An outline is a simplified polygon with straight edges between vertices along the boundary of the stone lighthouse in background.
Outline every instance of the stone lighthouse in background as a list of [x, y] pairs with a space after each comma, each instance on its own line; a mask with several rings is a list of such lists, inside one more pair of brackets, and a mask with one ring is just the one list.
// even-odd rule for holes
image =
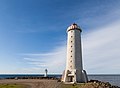
[[81, 83], [86, 82], [88, 81], [86, 72], [87, 71], [83, 70], [82, 59], [82, 54], [81, 39], [81, 33], [82, 31], [78, 25], [74, 23], [73, 25], [72, 23], [72, 25], [68, 27], [67, 31], [68, 35], [67, 40], [67, 55], [66, 68], [64, 72], [62, 77], [62, 81], [66, 83]]

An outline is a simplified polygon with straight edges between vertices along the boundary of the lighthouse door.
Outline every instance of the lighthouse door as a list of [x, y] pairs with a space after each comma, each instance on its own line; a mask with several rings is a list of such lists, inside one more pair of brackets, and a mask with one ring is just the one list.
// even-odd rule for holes
[[73, 76], [70, 77], [70, 82], [73, 82]]

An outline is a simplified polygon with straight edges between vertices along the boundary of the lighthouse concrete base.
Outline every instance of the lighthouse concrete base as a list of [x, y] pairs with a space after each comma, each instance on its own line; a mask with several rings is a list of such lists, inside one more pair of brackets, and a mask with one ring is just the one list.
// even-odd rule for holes
[[[64, 71], [63, 75], [62, 76], [62, 80], [65, 84], [69, 84], [80, 83], [87, 83], [88, 81], [87, 75], [85, 69], [84, 71], [83, 69], [81, 74], [77, 74], [80, 73], [80, 72], [74, 69], [75, 70], [70, 71], [68, 70]], [[75, 76], [77, 75], [82, 75], [80, 76]], [[81, 78], [76, 78], [79, 77]]]

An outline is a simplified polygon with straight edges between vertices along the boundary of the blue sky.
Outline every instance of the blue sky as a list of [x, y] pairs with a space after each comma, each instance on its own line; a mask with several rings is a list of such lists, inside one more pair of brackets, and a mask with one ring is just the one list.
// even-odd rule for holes
[[119, 66], [120, 58], [120, 53], [119, 55], [120, 49], [120, 35], [119, 37], [120, 31], [120, 1], [118, 0], [73, 0], [75, 1], [69, 0], [51, 0], [53, 1], [47, 0], [0, 0], [0, 73], [2, 74], [7, 73], [5, 74], [12, 73], [44, 73], [44, 69], [48, 68], [49, 73], [62, 73], [65, 68], [66, 54], [66, 41], [67, 37], [66, 30], [69, 25], [75, 22], [83, 29], [82, 36], [83, 58], [84, 69], [90, 74], [120, 74], [120, 64]]

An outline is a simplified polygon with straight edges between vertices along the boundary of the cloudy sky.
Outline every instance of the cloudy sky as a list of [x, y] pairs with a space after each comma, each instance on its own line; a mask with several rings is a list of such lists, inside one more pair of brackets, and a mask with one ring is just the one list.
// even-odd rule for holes
[[65, 68], [66, 56], [66, 45], [67, 35], [66, 30], [69, 25], [75, 22], [80, 26], [83, 31], [82, 34], [83, 63], [84, 67], [88, 74], [120, 74], [120, 0], [63, 0], [51, 0], [53, 1], [47, 0], [0, 0], [0, 74], [18, 73], [31, 74], [40, 74], [44, 73], [44, 69], [48, 69], [49, 73], [62, 73]]

